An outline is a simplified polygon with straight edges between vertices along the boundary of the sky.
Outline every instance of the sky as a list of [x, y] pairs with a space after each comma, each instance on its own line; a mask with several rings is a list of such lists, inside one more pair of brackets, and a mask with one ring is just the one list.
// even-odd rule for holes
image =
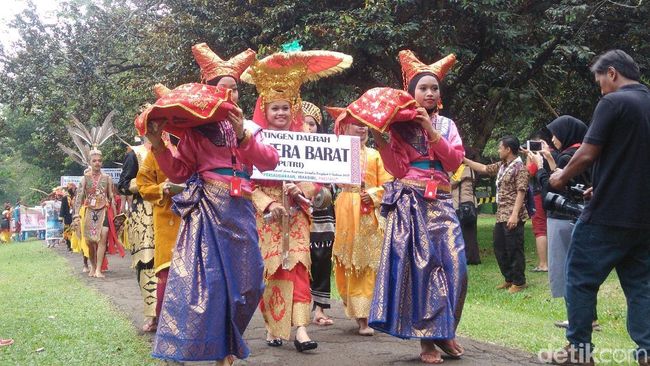
[[[9, 28], [9, 23], [13, 20], [14, 16], [27, 7], [28, 1], [16, 0], [2, 0], [2, 13], [0, 13], [0, 41], [4, 47], [9, 47], [13, 41], [18, 40], [18, 34]], [[37, 11], [41, 16], [46, 17], [54, 11], [58, 6], [60, 0], [31, 0], [36, 5]]]

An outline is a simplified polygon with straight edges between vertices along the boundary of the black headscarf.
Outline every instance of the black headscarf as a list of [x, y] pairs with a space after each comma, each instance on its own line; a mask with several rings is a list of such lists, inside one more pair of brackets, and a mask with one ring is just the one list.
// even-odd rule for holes
[[[436, 76], [433, 73], [429, 72], [421, 72], [423, 73], [416, 74], [411, 80], [408, 85], [407, 91], [414, 99], [415, 97], [415, 90], [417, 85], [420, 80], [421, 79], [426, 76], [432, 76], [438, 80], [439, 86], [440, 89], [440, 82]], [[436, 107], [429, 109], [427, 109], [427, 113], [430, 114], [436, 110], [437, 106]]]
[[562, 115], [554, 120], [546, 126], [551, 133], [559, 140], [562, 146], [560, 150], [564, 150], [577, 143], [581, 143], [583, 140], [588, 128], [584, 122], [574, 117], [566, 115]]

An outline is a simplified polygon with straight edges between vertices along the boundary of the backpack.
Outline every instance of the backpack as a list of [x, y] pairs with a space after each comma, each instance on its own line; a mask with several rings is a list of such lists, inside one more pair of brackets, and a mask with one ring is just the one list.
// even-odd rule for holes
[[[524, 206], [527, 212], [529, 217], [531, 218], [535, 215], [536, 211], [535, 205], [533, 188], [531, 184], [528, 184], [526, 192], [524, 199]], [[520, 166], [515, 167], [512, 176], [514, 180], [521, 169], [521, 167], [525, 168], [524, 163]]]

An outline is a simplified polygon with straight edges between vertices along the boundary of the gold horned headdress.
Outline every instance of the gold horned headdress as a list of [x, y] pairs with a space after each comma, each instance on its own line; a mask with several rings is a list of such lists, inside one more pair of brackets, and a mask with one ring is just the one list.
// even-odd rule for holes
[[90, 158], [93, 155], [102, 155], [102, 152], [98, 148], [117, 132], [112, 123], [112, 119], [116, 112], [114, 109], [105, 118], [101, 126], [97, 127], [93, 127], [89, 130], [75, 117], [71, 115], [71, 120], [66, 125], [68, 132], [72, 138], [74, 145], [78, 148], [78, 152], [60, 143], [57, 144], [66, 154], [76, 162], [84, 166], [89, 166]]
[[250, 49], [244, 51], [228, 60], [221, 59], [217, 54], [212, 51], [206, 43], [200, 43], [192, 46], [192, 53], [201, 70], [201, 81], [206, 82], [220, 76], [230, 76], [239, 81], [241, 74], [256, 60], [256, 52]]
[[352, 62], [352, 56], [337, 52], [320, 50], [311, 51], [281, 52], [273, 54], [253, 63], [241, 76], [242, 81], [255, 85], [259, 95], [252, 120], [265, 129], [268, 125], [265, 115], [265, 108], [269, 103], [282, 100], [290, 103], [292, 112], [292, 120], [291, 131], [302, 131], [303, 125], [301, 109], [302, 105], [300, 95], [300, 88], [302, 84], [335, 74], [351, 66]]

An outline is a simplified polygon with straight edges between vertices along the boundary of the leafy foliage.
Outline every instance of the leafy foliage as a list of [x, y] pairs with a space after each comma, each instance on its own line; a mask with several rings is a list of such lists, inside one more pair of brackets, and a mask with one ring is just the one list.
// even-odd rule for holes
[[[595, 55], [616, 46], [629, 52], [641, 66], [647, 81], [650, 62], [650, 39], [647, 29], [650, 3], [637, 1], [517, 0], [367, 0], [363, 1], [237, 0], [68, 0], [62, 2], [54, 19], [43, 19], [32, 4], [10, 24], [22, 37], [12, 48], [0, 51], [0, 95], [5, 127], [16, 157], [42, 168], [42, 173], [52, 181], [60, 174], [79, 170], [53, 146], [68, 139], [62, 123], [72, 114], [96, 124], [112, 109], [119, 111], [116, 126], [125, 139], [134, 134], [132, 122], [140, 104], [154, 100], [150, 87], [160, 81], [171, 87], [199, 79], [199, 72], [189, 49], [197, 42], [207, 42], [216, 53], [228, 58], [248, 47], [257, 50], [260, 57], [276, 52], [283, 43], [299, 39], [304, 49], [328, 49], [353, 54], [355, 64], [346, 73], [303, 86], [303, 98], [319, 105], [345, 106], [367, 89], [376, 86], [401, 87], [401, 75], [396, 56], [400, 49], [411, 48], [424, 62], [432, 62], [454, 51], [460, 61], [443, 83], [444, 113], [456, 120], [466, 144], [482, 150], [488, 142], [509, 131], [523, 137], [554, 119], [554, 114], [571, 114], [588, 122], [599, 95], [587, 66]], [[246, 112], [252, 110], [256, 90], [243, 84], [241, 102]], [[116, 141], [108, 148], [107, 161], [122, 161], [123, 147]]]

